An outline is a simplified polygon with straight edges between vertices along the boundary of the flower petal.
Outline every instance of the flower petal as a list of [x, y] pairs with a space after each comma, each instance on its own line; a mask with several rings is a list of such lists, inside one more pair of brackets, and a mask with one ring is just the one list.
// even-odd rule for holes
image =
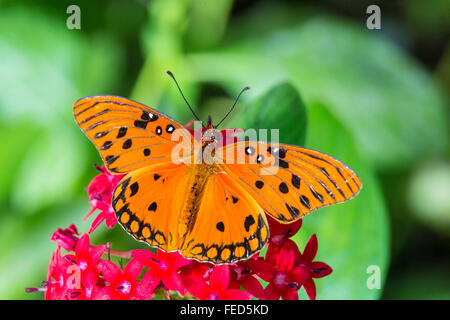
[[308, 296], [310, 300], [315, 300], [316, 296], [316, 287], [313, 279], [311, 278], [304, 286], [305, 289]]
[[265, 293], [265, 299], [268, 300], [279, 300], [281, 294], [279, 290], [272, 281], [267, 286], [264, 291]]
[[296, 290], [292, 289], [287, 289], [283, 291], [282, 295], [282, 299], [285, 300], [298, 300], [298, 292]]
[[174, 272], [175, 273], [172, 273], [170, 277], [166, 277], [162, 279], [162, 281], [166, 287], [170, 290], [179, 292], [183, 297], [186, 293], [186, 289], [183, 285], [182, 279], [178, 273]]
[[242, 286], [244, 289], [255, 297], [259, 299], [264, 299], [265, 295], [264, 290], [260, 282], [252, 276], [247, 276], [242, 282]]
[[314, 262], [310, 264], [310, 268], [311, 274], [313, 278], [321, 278], [326, 276], [332, 273], [332, 268], [327, 264], [323, 262]]
[[219, 297], [222, 300], [250, 300], [253, 296], [249, 293], [242, 290], [236, 289], [231, 289], [227, 290], [220, 292]]
[[153, 291], [159, 284], [160, 282], [160, 278], [158, 277], [154, 277], [153, 273], [148, 271], [150, 271], [151, 270], [147, 270], [141, 281], [140, 288], [140, 290], [145, 290], [149, 292]]
[[143, 264], [135, 258], [132, 258], [127, 264], [124, 269], [124, 271], [123, 273], [127, 275], [134, 281], [138, 278], [142, 270], [143, 266]]
[[94, 299], [95, 300], [114, 300], [116, 299], [114, 290], [109, 286], [108, 286], [101, 289], [95, 294]]
[[285, 240], [291, 237], [296, 234], [302, 225], [302, 219], [298, 220], [295, 222], [287, 224], [282, 224], [276, 221], [275, 219], [268, 217], [269, 226], [270, 234], [270, 241], [276, 245], [281, 246]]
[[122, 271], [121, 270], [117, 265], [112, 262], [108, 260], [102, 260], [98, 263], [97, 268], [97, 270], [101, 273], [108, 282], [113, 283], [118, 277], [122, 275]]
[[276, 268], [271, 264], [267, 262], [261, 258], [260, 258], [256, 260], [247, 260], [247, 264], [256, 275], [265, 281], [270, 282], [276, 272]]
[[295, 260], [295, 251], [291, 248], [293, 247], [289, 246], [284, 245], [281, 249], [277, 261], [276, 267], [278, 271], [288, 272], [289, 271], [293, 268]]
[[[106, 245], [101, 245], [93, 247], [89, 253], [90, 260], [91, 264], [97, 264], [98, 262], [101, 258], [103, 254], [106, 250]], [[92, 265], [92, 267], [95, 267], [95, 265]]]
[[101, 223], [106, 219], [106, 215], [102, 212], [101, 213], [97, 215], [97, 216], [92, 223], [90, 228], [88, 232], [91, 233], [99, 226], [100, 226]]
[[183, 283], [183, 284], [188, 291], [190, 293], [195, 297], [199, 299], [204, 299], [208, 296], [209, 290], [207, 285], [205, 281], [202, 279], [198, 277], [192, 276], [187, 276], [182, 279]]
[[84, 233], [82, 237], [79, 239], [75, 248], [76, 255], [88, 255], [90, 242], [88, 234]]
[[309, 240], [306, 246], [302, 255], [302, 256], [304, 260], [309, 262], [313, 261], [313, 260], [316, 255], [318, 247], [318, 243], [316, 234], [313, 234]]
[[147, 250], [141, 249], [137, 249], [131, 251], [133, 257], [137, 259], [139, 261], [145, 266], [148, 267], [152, 267], [152, 266], [154, 263], [153, 259], [156, 259], [156, 255], [154, 252]]
[[289, 282], [293, 282], [298, 284], [298, 288], [305, 283], [311, 278], [311, 273], [309, 268], [307, 264], [303, 265], [300, 265], [293, 268], [289, 273]]
[[220, 291], [225, 290], [228, 286], [230, 279], [230, 273], [229, 266], [227, 265], [218, 265], [213, 268], [213, 269], [210, 276], [210, 286], [216, 290]]

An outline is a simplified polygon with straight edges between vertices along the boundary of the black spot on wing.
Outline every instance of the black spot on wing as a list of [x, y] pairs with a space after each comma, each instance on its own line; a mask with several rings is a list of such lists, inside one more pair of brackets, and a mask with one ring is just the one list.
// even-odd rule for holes
[[245, 149], [245, 153], [248, 155], [253, 155], [255, 151], [255, 149], [253, 147], [249, 146], [248, 145]]
[[287, 183], [282, 182], [281, 184], [280, 182], [279, 188], [280, 192], [284, 193], [284, 194], [288, 193], [289, 189], [287, 185], [285, 184]]
[[149, 205], [148, 210], [149, 211], [156, 211], [157, 207], [157, 203], [155, 202], [153, 202]]
[[310, 188], [311, 192], [315, 198], [319, 200], [323, 205], [324, 203], [323, 196], [319, 193], [315, 191], [311, 186]]
[[306, 196], [302, 195], [300, 197], [300, 201], [304, 207], [305, 206], [308, 210], [311, 210], [309, 199]]
[[292, 185], [298, 189], [300, 188], [300, 179], [297, 175], [293, 174], [292, 175], [292, 180], [291, 178]]
[[140, 128], [145, 129], [149, 121], [141, 120], [135, 120], [134, 125], [136, 127]]
[[175, 129], [173, 125], [171, 124], [170, 124], [166, 126], [166, 132], [168, 133], [172, 133], [174, 130]]
[[264, 156], [260, 154], [261, 155], [258, 155], [256, 159], [256, 163], [260, 164], [261, 163], [264, 161]]
[[288, 162], [285, 161], [281, 159], [278, 159], [278, 163], [279, 167], [287, 169], [288, 167], [289, 169], [289, 165]]
[[134, 182], [134, 183], [130, 185], [130, 188], [131, 192], [130, 197], [135, 195], [138, 192], [139, 186], [137, 182]]
[[245, 220], [244, 225], [245, 228], [248, 233], [250, 228], [255, 222], [254, 217], [252, 215], [248, 215]]
[[155, 114], [149, 112], [145, 110], [143, 110], [143, 112], [141, 116], [141, 119], [146, 121], [151, 122], [156, 121], [158, 118], [159, 117]]
[[216, 229], [222, 232], [224, 232], [225, 227], [223, 222], [218, 222], [216, 225]]
[[127, 127], [121, 127], [118, 132], [117, 138], [121, 138], [125, 136], [127, 132]]
[[107, 165], [111, 165], [114, 162], [119, 158], [119, 156], [109, 155], [105, 157], [105, 160]]
[[93, 137], [96, 139], [101, 138], [107, 135], [108, 133], [108, 131], [104, 131], [106, 132], [99, 132]]
[[297, 208], [286, 203], [286, 207], [293, 218], [297, 218], [298, 217], [300, 213], [299, 209], [297, 209]]
[[129, 149], [132, 145], [132, 140], [130, 139], [128, 139], [123, 143], [122, 148], [125, 149]]
[[260, 180], [258, 180], [255, 182], [255, 186], [259, 189], [260, 189], [264, 186], [264, 182]]
[[110, 148], [112, 146], [113, 142], [111, 141], [108, 141], [104, 142], [104, 143], [100, 149], [101, 150], [106, 150]]

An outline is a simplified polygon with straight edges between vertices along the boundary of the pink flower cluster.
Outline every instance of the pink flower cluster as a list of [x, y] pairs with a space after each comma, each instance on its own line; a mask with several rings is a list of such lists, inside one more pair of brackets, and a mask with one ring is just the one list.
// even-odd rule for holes
[[[178, 252], [153, 251], [140, 249], [127, 252], [117, 252], [109, 249], [107, 245], [92, 245], [88, 234], [79, 235], [76, 227], [72, 224], [68, 228], [56, 230], [50, 238], [58, 245], [50, 261], [47, 280], [42, 282], [41, 288], [27, 288], [26, 292], [45, 291], [45, 299], [89, 300], [93, 299], [138, 300], [145, 300], [157, 297], [166, 299], [181, 298], [195, 298], [205, 300], [223, 299], [244, 300], [255, 298], [262, 299], [298, 299], [298, 290], [303, 286], [310, 299], [315, 299], [316, 293], [314, 279], [329, 275], [333, 270], [325, 263], [313, 261], [318, 248], [317, 235], [311, 237], [302, 253], [292, 238], [301, 228], [302, 220], [289, 224], [280, 224], [268, 216], [270, 236], [265, 257], [255, 255], [247, 260], [228, 265], [213, 265], [183, 258]], [[106, 169], [97, 167], [100, 172], [91, 182], [87, 189], [91, 206], [91, 210], [85, 219], [99, 209], [99, 213], [94, 220], [89, 231], [90, 234], [105, 221], [107, 228], [112, 228], [117, 222], [114, 212], [111, 207], [112, 192], [122, 176], [109, 174]], [[122, 258], [119, 265], [110, 260], [110, 255]], [[68, 251], [62, 256], [62, 250]]]

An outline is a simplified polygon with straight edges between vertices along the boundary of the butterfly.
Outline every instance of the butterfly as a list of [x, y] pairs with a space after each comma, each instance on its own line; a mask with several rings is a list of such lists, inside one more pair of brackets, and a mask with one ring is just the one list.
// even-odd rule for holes
[[[269, 239], [267, 215], [284, 224], [293, 222], [319, 208], [346, 201], [357, 195], [363, 185], [355, 172], [342, 162], [324, 153], [298, 146], [246, 140], [236, 140], [227, 144], [218, 144], [217, 130], [210, 120], [199, 142], [192, 138], [192, 134], [179, 123], [168, 116], [142, 104], [122, 97], [100, 95], [85, 97], [75, 102], [73, 110], [76, 122], [97, 148], [109, 172], [116, 174], [126, 174], [118, 184], [113, 193], [112, 207], [121, 226], [137, 240], [167, 252], [178, 251], [186, 258], [217, 264], [227, 264], [248, 258], [262, 249]], [[209, 161], [199, 161], [207, 152]], [[185, 151], [173, 152], [177, 149]]]

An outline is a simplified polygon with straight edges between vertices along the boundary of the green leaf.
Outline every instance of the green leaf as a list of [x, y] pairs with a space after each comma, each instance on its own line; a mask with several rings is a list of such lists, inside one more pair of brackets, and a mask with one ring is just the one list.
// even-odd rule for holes
[[[316, 280], [318, 299], [376, 299], [380, 297], [383, 283], [388, 271], [389, 243], [389, 229], [387, 213], [378, 182], [371, 168], [357, 150], [354, 141], [348, 132], [326, 108], [320, 105], [314, 105], [309, 108], [309, 129], [307, 133], [306, 146], [331, 155], [350, 166], [359, 176], [363, 184], [363, 188], [355, 198], [344, 203], [320, 209], [303, 218], [303, 225], [295, 239], [302, 250], [311, 235], [315, 233], [318, 238], [319, 247], [316, 260], [326, 262], [334, 269], [330, 276]], [[378, 266], [380, 271], [380, 289], [369, 289], [366, 284], [369, 277], [373, 273], [367, 273], [370, 266]], [[303, 288], [301, 289], [302, 297], [306, 298]]]
[[[285, 143], [301, 145], [304, 144], [307, 125], [306, 109], [295, 87], [288, 83], [282, 83], [273, 87], [247, 107], [243, 107], [242, 111], [236, 114], [231, 122], [225, 125], [226, 127], [247, 129], [251, 128], [258, 129], [279, 129], [279, 141]], [[270, 132], [268, 132], [268, 139], [270, 136]]]
[[439, 154], [444, 151], [447, 143], [448, 120], [444, 113], [445, 103], [441, 93], [434, 84], [430, 75], [415, 61], [384, 37], [363, 27], [344, 20], [331, 17], [318, 17], [291, 28], [272, 32], [259, 37], [246, 38], [235, 41], [232, 45], [215, 52], [191, 54], [187, 58], [186, 65], [196, 72], [191, 72], [199, 82], [206, 81], [222, 84], [233, 90], [238, 90], [244, 78], [257, 92], [262, 92], [278, 82], [288, 80], [301, 91], [306, 104], [322, 103], [335, 115], [356, 139], [358, 149], [379, 168], [396, 168], [410, 165], [423, 156]]

